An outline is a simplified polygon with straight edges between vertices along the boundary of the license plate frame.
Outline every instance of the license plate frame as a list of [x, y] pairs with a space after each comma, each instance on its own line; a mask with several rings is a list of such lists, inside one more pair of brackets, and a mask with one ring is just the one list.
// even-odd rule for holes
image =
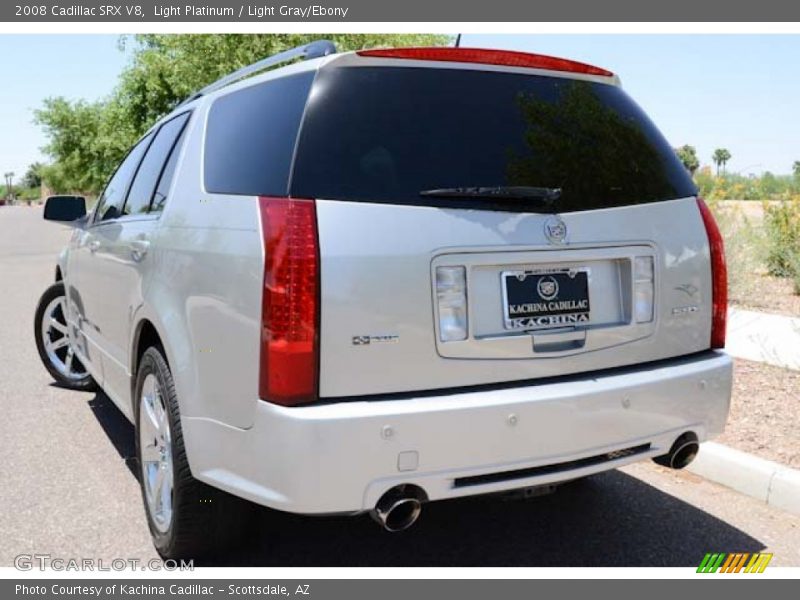
[[[569, 327], [586, 327], [590, 322], [591, 305], [589, 287], [591, 268], [584, 266], [577, 267], [545, 267], [526, 269], [502, 270], [500, 280], [502, 296], [503, 324], [506, 331], [533, 331]], [[530, 298], [525, 302], [520, 302], [519, 294], [523, 294]], [[572, 301], [571, 305], [564, 304], [554, 307], [551, 302], [568, 303]], [[528, 310], [520, 310], [521, 305], [527, 305]], [[509, 281], [512, 281], [512, 291], [509, 292]], [[516, 308], [512, 316], [512, 303]], [[533, 306], [540, 303], [547, 306]], [[565, 293], [566, 297], [558, 298]]]

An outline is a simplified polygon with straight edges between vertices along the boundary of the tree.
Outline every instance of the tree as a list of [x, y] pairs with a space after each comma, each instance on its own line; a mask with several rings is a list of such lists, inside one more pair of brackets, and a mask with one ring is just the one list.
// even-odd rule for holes
[[88, 103], [82, 100], [72, 102], [59, 97], [45, 99], [43, 107], [35, 112], [35, 119], [43, 128], [49, 143], [42, 149], [53, 158], [52, 164], [42, 169], [42, 176], [49, 186], [58, 191], [63, 192], [96, 190], [101, 186], [106, 172], [112, 168], [111, 162], [105, 159], [99, 147], [108, 142], [99, 136], [101, 120], [106, 118], [107, 110], [103, 102]]
[[781, 183], [775, 175], [769, 171], [763, 173], [761, 178], [760, 185], [763, 196], [767, 199], [771, 198], [781, 191]]
[[684, 145], [675, 149], [676, 154], [685, 167], [693, 177], [700, 164], [699, 160], [697, 156], [695, 147], [688, 145]]
[[22, 179], [21, 184], [24, 187], [28, 189], [40, 187], [42, 182], [41, 173], [43, 165], [37, 162], [30, 165]]
[[5, 186], [5, 190], [6, 196], [9, 200], [13, 200], [13, 180], [15, 173], [13, 172], [4, 172]]
[[336, 34], [326, 35], [304, 34], [246, 35], [232, 34], [172, 35], [148, 34], [121, 38], [120, 46], [134, 45], [130, 65], [121, 73], [116, 87], [109, 98], [99, 102], [69, 101], [62, 98], [49, 98], [35, 114], [36, 120], [44, 129], [49, 142], [44, 149], [52, 159], [52, 164], [42, 170], [45, 181], [57, 191], [97, 192], [130, 147], [152, 124], [192, 93], [232, 71], [275, 53], [321, 38], [332, 39], [341, 52], [379, 46], [443, 45], [451, 42], [450, 36], [405, 34]]
[[720, 168], [722, 166], [723, 174], [727, 163], [732, 157], [731, 153], [727, 149], [723, 148], [719, 148], [714, 151], [712, 158], [713, 161], [716, 166], [717, 176], [719, 176], [720, 172]]
[[794, 161], [793, 166], [793, 172], [794, 178], [796, 182], [800, 183], [800, 161]]

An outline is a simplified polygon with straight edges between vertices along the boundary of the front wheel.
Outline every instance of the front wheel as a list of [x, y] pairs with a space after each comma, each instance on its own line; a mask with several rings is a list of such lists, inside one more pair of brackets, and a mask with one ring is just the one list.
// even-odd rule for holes
[[153, 543], [160, 555], [165, 558], [193, 558], [220, 551], [239, 537], [252, 513], [253, 505], [198, 481], [191, 474], [183, 441], [179, 410], [174, 382], [168, 365], [159, 347], [150, 347], [143, 353], [136, 379], [136, 447], [143, 500]]
[[41, 360], [47, 370], [60, 386], [74, 390], [91, 391], [97, 389], [95, 382], [75, 353], [69, 342], [68, 329], [66, 314], [66, 301], [65, 288], [63, 282], [57, 282], [48, 288], [41, 297], [35, 313], [34, 330], [37, 349]]

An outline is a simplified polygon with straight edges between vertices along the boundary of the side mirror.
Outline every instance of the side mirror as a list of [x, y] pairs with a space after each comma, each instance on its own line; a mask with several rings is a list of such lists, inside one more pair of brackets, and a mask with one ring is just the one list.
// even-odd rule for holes
[[46, 199], [43, 216], [45, 220], [67, 223], [71, 223], [84, 217], [87, 213], [86, 209], [85, 198], [81, 196], [51, 196]]

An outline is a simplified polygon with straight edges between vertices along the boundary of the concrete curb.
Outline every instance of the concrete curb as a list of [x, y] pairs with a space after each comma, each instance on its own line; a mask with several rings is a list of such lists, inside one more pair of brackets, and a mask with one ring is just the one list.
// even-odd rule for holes
[[770, 505], [800, 515], [800, 471], [714, 442], [704, 442], [697, 457], [686, 469], [691, 472], [710, 480], [762, 501]]

